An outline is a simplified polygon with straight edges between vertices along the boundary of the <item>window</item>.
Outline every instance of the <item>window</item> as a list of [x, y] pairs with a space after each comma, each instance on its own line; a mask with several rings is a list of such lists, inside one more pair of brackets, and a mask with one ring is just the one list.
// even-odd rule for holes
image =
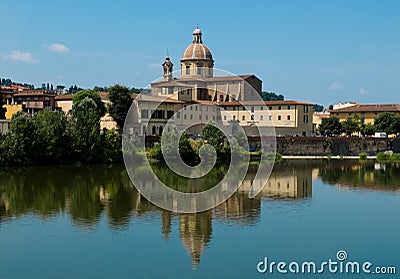
[[290, 110], [290, 106], [287, 106], [287, 110]]
[[208, 115], [206, 115], [206, 120], [208, 120]]
[[180, 112], [177, 112], [177, 119], [180, 119]]
[[224, 99], [223, 95], [220, 95], [220, 102], [223, 102], [224, 100]]
[[269, 106], [269, 110], [272, 110], [272, 106]]
[[195, 109], [197, 112], [198, 108], [197, 105], [195, 105]]
[[272, 121], [272, 115], [269, 115], [268, 119], [270, 120], [268, 121]]
[[254, 114], [251, 114], [251, 120], [254, 120]]
[[186, 121], [187, 117], [186, 114], [184, 114], [184, 118]]
[[225, 114], [224, 116], [224, 120], [228, 119], [227, 118]]
[[186, 65], [186, 75], [190, 75], [190, 65]]
[[261, 121], [265, 120], [263, 119], [263, 115], [260, 115], [260, 121]]
[[278, 121], [282, 120], [281, 119], [281, 115], [278, 115]]
[[197, 75], [202, 75], [202, 69], [201, 65], [198, 65], [197, 70]]
[[193, 119], [193, 115], [191, 113], [190, 117], [191, 121]]
[[291, 116], [290, 118], [290, 115], [287, 115], [287, 120], [290, 120]]
[[169, 119], [173, 117], [174, 113], [174, 111], [172, 110], [167, 110], [167, 119]]
[[260, 110], [263, 110], [264, 107], [262, 106], [261, 105]]
[[308, 123], [308, 115], [304, 115], [303, 118], [303, 123]]
[[233, 116], [233, 120], [236, 120], [236, 116], [234, 114]]
[[141, 112], [141, 118], [148, 118], [148, 110], [146, 109], [142, 109]]
[[186, 110], [186, 104], [184, 107], [184, 110]]
[[244, 114], [242, 117], [242, 121], [245, 121], [246, 119]]
[[304, 107], [304, 113], [308, 113], [308, 106], [306, 104]]
[[193, 110], [193, 106], [190, 106], [190, 110]]
[[281, 110], [281, 106], [278, 106], [278, 110]]
[[201, 114], [200, 116], [199, 114], [199, 120], [203, 119], [202, 118]]
[[231, 109], [234, 111], [236, 111], [236, 107], [235, 106]]
[[251, 113], [254, 113], [254, 106], [251, 106]]

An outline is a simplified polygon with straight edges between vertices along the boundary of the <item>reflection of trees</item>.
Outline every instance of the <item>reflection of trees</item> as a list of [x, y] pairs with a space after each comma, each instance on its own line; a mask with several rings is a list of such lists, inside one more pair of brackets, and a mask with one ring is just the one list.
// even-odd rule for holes
[[132, 211], [137, 209], [139, 196], [137, 192], [132, 186], [123, 165], [109, 168], [101, 166], [84, 166], [80, 167], [69, 166], [65, 167], [39, 167], [6, 169], [0, 175], [0, 214], [3, 218], [8, 214], [12, 216], [20, 216], [25, 214], [32, 213], [43, 218], [47, 218], [59, 212], [68, 212], [74, 224], [81, 227], [91, 227], [96, 226], [103, 212], [106, 214], [112, 227], [119, 228], [127, 225]]
[[387, 164], [383, 165], [379, 164], [376, 165], [374, 162], [370, 161], [360, 164], [362, 163], [354, 162], [332, 162], [329, 164], [325, 164], [319, 167], [319, 176], [324, 183], [349, 187], [357, 187], [378, 190], [398, 190], [400, 187], [400, 173], [396, 164]]

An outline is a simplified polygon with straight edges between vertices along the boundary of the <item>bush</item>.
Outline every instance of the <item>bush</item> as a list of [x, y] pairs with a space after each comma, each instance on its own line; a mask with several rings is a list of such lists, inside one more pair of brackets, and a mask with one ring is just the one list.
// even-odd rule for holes
[[362, 151], [359, 155], [359, 159], [362, 160], [367, 160], [367, 153], [363, 152]]
[[379, 153], [377, 156], [377, 161], [381, 163], [388, 162], [390, 162], [391, 156], [389, 154], [383, 153]]

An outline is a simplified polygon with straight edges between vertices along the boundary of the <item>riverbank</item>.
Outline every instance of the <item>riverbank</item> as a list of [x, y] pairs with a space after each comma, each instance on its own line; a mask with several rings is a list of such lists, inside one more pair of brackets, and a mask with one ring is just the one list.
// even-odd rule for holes
[[[360, 160], [360, 156], [343, 156], [335, 155], [337, 156], [323, 155], [282, 155], [282, 159], [286, 159], [290, 160], [294, 159], [295, 160], [301, 160], [316, 159], [335, 160]], [[367, 156], [366, 160], [376, 160], [377, 158], [377, 156], [375, 155], [373, 156]]]

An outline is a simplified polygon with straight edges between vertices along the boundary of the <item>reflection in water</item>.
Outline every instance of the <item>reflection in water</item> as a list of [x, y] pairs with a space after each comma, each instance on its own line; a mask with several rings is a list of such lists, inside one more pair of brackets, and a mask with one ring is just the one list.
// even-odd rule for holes
[[[156, 211], [161, 212], [162, 230], [165, 239], [168, 239], [172, 230], [172, 218], [175, 214], [155, 207], [140, 195], [132, 185], [123, 166], [106, 167], [102, 166], [69, 166], [65, 167], [47, 167], [11, 168], [3, 170], [0, 177], [0, 222], [28, 215], [38, 216], [43, 219], [47, 219], [62, 213], [67, 213], [73, 225], [85, 230], [92, 230], [99, 224], [101, 217], [105, 216], [110, 228], [118, 230], [126, 228], [133, 217]], [[294, 199], [306, 197], [310, 197], [312, 191], [311, 168], [298, 169], [290, 165], [282, 164], [276, 166], [269, 181], [261, 194], [253, 199], [248, 199], [248, 192], [257, 170], [257, 166], [251, 166], [242, 185], [234, 195], [215, 209], [195, 214], [179, 214], [179, 231], [182, 243], [191, 256], [193, 266], [198, 266], [202, 252], [208, 245], [211, 239], [212, 231], [212, 219], [247, 226], [255, 224], [259, 221], [262, 197]], [[167, 180], [171, 174], [161, 166], [153, 166], [161, 179]], [[217, 170], [211, 180], [214, 184], [221, 180], [221, 170]], [[184, 187], [185, 180], [180, 179], [179, 188]], [[152, 185], [153, 181], [145, 180], [141, 182]], [[194, 188], [188, 181], [189, 188]]]
[[[168, 240], [173, 230], [172, 217], [177, 216], [179, 221], [179, 232], [182, 243], [190, 255], [194, 267], [199, 264], [201, 255], [211, 241], [213, 220], [243, 226], [251, 226], [260, 222], [261, 203], [262, 199], [279, 199], [294, 200], [312, 197], [312, 179], [316, 177], [329, 184], [342, 186], [391, 191], [400, 189], [400, 180], [399, 165], [392, 164], [376, 167], [373, 162], [362, 163], [347, 161], [326, 162], [318, 161], [283, 161], [275, 166], [270, 178], [260, 195], [252, 199], [248, 199], [248, 192], [258, 167], [251, 165], [242, 186], [227, 200], [212, 210], [195, 214], [175, 214], [155, 207], [140, 195], [132, 185], [123, 165], [106, 168], [105, 166], [9, 168], [2, 170], [0, 177], [0, 224], [22, 216], [33, 215], [45, 220], [66, 212], [72, 224], [84, 230], [93, 230], [104, 216], [112, 230], [122, 230], [128, 227], [133, 218], [152, 212], [160, 212], [163, 237]], [[165, 170], [156, 170], [162, 179], [167, 180], [169, 173]], [[216, 176], [212, 181], [219, 181], [220, 172], [216, 172]], [[179, 180], [179, 187], [184, 187], [184, 180]], [[142, 181], [150, 186], [153, 181]]]
[[319, 166], [315, 168], [317, 171], [319, 176], [323, 182], [341, 187], [385, 191], [396, 191], [400, 190], [400, 171], [399, 173], [400, 164], [396, 163], [380, 164], [373, 161], [368, 161], [364, 163], [356, 163], [347, 161], [345, 162], [333, 161], [333, 162]]

